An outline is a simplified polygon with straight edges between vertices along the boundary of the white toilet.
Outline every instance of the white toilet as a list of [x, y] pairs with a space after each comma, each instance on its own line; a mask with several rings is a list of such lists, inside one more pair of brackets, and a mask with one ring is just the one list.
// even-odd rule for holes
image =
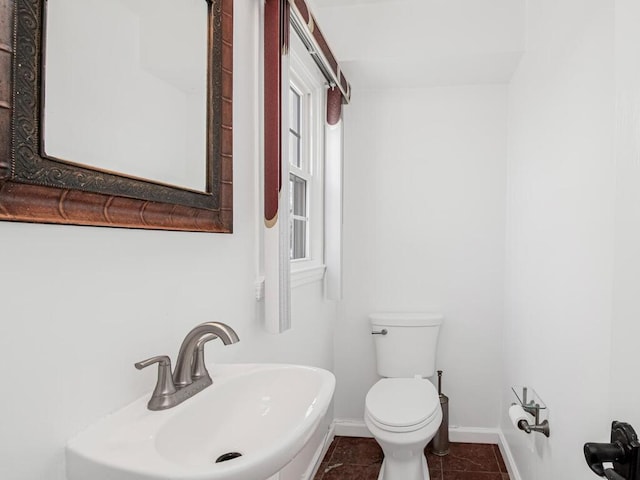
[[386, 313], [369, 315], [375, 343], [378, 375], [384, 377], [371, 387], [366, 397], [365, 408], [365, 423], [383, 450], [384, 460], [377, 480], [430, 480], [424, 449], [436, 433], [442, 420], [442, 412], [437, 390], [426, 377], [434, 376], [437, 340], [443, 315], [431, 313]]

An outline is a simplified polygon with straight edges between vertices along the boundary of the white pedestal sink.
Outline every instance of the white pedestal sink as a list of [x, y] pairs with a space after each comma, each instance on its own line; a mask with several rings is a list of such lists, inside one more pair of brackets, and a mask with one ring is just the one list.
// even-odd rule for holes
[[335, 379], [332, 373], [319, 368], [291, 365], [263, 364], [218, 364], [208, 367], [214, 381], [213, 385], [181, 404], [168, 410], [152, 412], [146, 408], [149, 394], [94, 424], [68, 442], [67, 449], [67, 479], [73, 480], [263, 480], [278, 472], [297, 455], [314, 431], [327, 410], [335, 389]]

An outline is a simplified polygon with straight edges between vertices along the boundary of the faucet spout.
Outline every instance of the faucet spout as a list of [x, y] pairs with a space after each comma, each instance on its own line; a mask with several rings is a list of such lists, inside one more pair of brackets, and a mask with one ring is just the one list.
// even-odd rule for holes
[[229, 326], [220, 322], [205, 322], [195, 327], [188, 333], [183, 341], [179, 351], [173, 376], [176, 387], [185, 387], [193, 382], [192, 374], [197, 351], [205, 342], [219, 337], [225, 345], [236, 343], [239, 339], [235, 331]]

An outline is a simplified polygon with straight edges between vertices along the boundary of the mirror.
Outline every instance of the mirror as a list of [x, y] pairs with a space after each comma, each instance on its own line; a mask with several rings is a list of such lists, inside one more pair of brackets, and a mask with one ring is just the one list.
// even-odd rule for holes
[[45, 89], [43, 119], [44, 150], [47, 156], [75, 161], [84, 165], [199, 191], [206, 191], [206, 111], [207, 3], [201, 0], [48, 0], [45, 25], [46, 39], [44, 81]]
[[[224, 232], [232, 231], [232, 124], [233, 0], [58, 0], [0, 0], [2, 10], [14, 9], [13, 25], [0, 23], [0, 96], [5, 82], [12, 86], [7, 109], [0, 97], [0, 128], [6, 129], [10, 117], [10, 143], [9, 162], [0, 160], [0, 219], [4, 220], [195, 231]], [[14, 37], [10, 69], [2, 59], [2, 39]]]

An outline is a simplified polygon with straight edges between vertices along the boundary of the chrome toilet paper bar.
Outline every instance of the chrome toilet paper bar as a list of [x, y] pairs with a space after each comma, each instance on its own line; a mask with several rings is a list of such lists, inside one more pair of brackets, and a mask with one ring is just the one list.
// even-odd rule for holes
[[[532, 432], [539, 432], [548, 437], [550, 436], [549, 420], [545, 420], [540, 423], [537, 410], [533, 411], [515, 403], [510, 406], [509, 415], [514, 425], [528, 434]], [[535, 421], [532, 425], [527, 419], [527, 414], [531, 415], [535, 417]]]
[[[538, 432], [548, 437], [550, 436], [549, 420], [540, 421], [540, 411], [547, 408], [541, 401], [537, 400], [537, 394], [532, 390], [527, 387], [511, 387], [519, 403], [513, 403], [509, 409], [509, 415], [513, 425], [528, 434], [532, 432]], [[528, 415], [534, 417], [534, 422], [530, 424]], [[534, 399], [528, 400], [529, 397]]]

